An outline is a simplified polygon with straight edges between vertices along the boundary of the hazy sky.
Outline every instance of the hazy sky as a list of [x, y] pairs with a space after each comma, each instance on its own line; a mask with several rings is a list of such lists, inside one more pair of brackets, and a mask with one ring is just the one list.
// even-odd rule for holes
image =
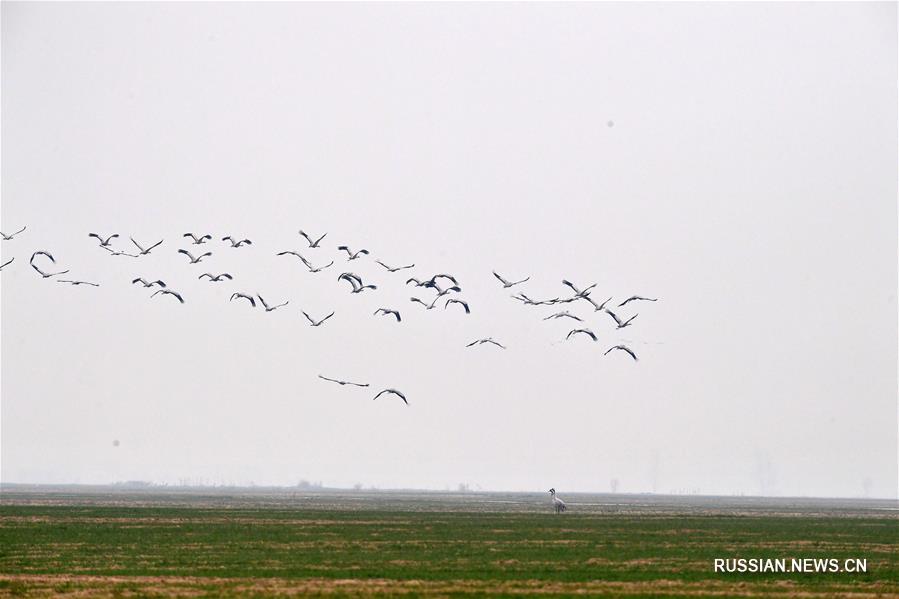
[[[17, 259], [2, 271], [2, 481], [11, 482], [197, 481], [227, 483], [407, 486], [440, 489], [462, 482], [492, 490], [603, 490], [639, 491], [896, 497], [897, 490], [897, 18], [895, 3], [703, 4], [26, 4], [2, 2], [2, 231], [29, 229], [1, 246], [3, 259]], [[491, 276], [491, 269], [513, 278], [532, 277], [521, 289], [537, 299], [567, 294], [560, 280], [599, 284], [592, 297], [623, 299], [636, 292], [661, 299], [621, 309], [639, 317], [622, 333], [584, 302], [562, 306], [581, 315], [601, 339], [563, 341], [572, 321], [542, 321], [554, 308], [523, 307]], [[425, 310], [408, 299], [424, 291], [402, 285], [409, 271], [388, 274], [372, 260], [416, 265], [411, 274], [455, 273], [473, 310]], [[27, 263], [36, 249], [50, 250], [75, 277], [102, 283], [100, 289], [41, 280]], [[141, 259], [108, 256], [87, 234], [92, 231], [150, 242], [166, 243]], [[214, 234], [213, 257], [193, 267], [177, 251], [187, 230]], [[269, 314], [227, 301], [232, 291], [257, 292], [290, 305]], [[129, 284], [135, 276], [161, 278], [185, 295], [185, 306]], [[354, 295], [335, 277], [347, 269], [379, 285], [378, 291]], [[327, 272], [311, 275], [284, 249], [299, 249], [315, 263], [338, 260]], [[373, 255], [347, 265], [337, 244], [368, 248]], [[328, 234], [321, 250], [305, 250], [299, 229]], [[341, 387], [317, 379], [320, 374], [371, 383], [371, 389]], [[250, 237], [255, 245], [235, 251], [218, 240], [228, 234]], [[322, 327], [309, 328], [299, 311], [337, 315]], [[406, 392], [412, 406], [373, 394], [388, 385]], [[605, 349], [623, 340], [640, 355], [638, 363]], [[233, 273], [233, 283], [198, 282], [200, 272]], [[381, 306], [401, 309], [403, 323], [371, 315]], [[509, 348], [464, 345], [491, 335]]]

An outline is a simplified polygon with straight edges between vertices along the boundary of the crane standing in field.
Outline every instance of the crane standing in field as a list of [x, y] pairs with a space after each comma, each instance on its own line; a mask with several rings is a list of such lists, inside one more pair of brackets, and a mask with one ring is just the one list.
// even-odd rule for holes
[[549, 491], [554, 509], [557, 514], [566, 511], [567, 507], [564, 501], [557, 497], [555, 489], [551, 488]]

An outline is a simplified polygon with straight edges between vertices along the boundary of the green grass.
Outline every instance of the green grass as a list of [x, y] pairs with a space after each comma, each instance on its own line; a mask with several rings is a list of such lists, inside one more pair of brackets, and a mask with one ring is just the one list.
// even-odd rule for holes
[[[182, 587], [214, 595], [275, 593], [314, 581], [307, 594], [397, 592], [455, 594], [548, 589], [563, 595], [583, 589], [632, 596], [700, 594], [707, 590], [761, 593], [773, 596], [787, 592], [899, 594], [899, 560], [896, 519], [879, 517], [703, 515], [699, 516], [459, 512], [361, 510], [241, 509], [170, 507], [24, 506], [0, 505], [0, 595], [56, 594], [93, 589], [98, 594], [164, 594]], [[868, 558], [866, 574], [715, 574], [711, 564], [715, 557], [813, 557]], [[365, 582], [380, 581], [375, 588]]]

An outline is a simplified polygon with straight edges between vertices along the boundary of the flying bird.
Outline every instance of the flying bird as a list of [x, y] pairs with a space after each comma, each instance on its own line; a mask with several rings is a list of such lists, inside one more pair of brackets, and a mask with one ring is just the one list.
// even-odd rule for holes
[[435, 297], [431, 304], [429, 304], [420, 299], [416, 297], [411, 297], [410, 300], [412, 302], [416, 302], [422, 304], [428, 311], [434, 308], [439, 298], [440, 297]]
[[206, 234], [199, 237], [193, 233], [185, 233], [182, 237], [189, 237], [193, 240], [193, 244], [196, 245], [202, 244], [209, 240], [212, 240], [212, 236], [210, 234]]
[[506, 279], [500, 275], [495, 271], [493, 271], [494, 276], [503, 284], [503, 289], [509, 288], [529, 280], [529, 277], [515, 282], [511, 282]]
[[594, 311], [599, 311], [603, 310], [608, 302], [612, 300], [611, 296], [599, 305], [589, 296], [580, 296], [580, 298], [590, 303], [594, 307]]
[[0, 266], [0, 270], [1, 270], [6, 266], [12, 263], [15, 259], [15, 256], [8, 261]]
[[355, 252], [354, 252], [347, 246], [338, 246], [337, 250], [342, 250], [347, 252], [348, 256], [348, 260], [353, 260], [357, 259], [361, 255], [368, 255], [369, 251], [365, 249], [361, 249]]
[[623, 307], [628, 303], [632, 301], [647, 301], [654, 302], [659, 300], [656, 298], [649, 298], [637, 295], [633, 295], [618, 305], [618, 307]]
[[379, 260], [375, 260], [375, 262], [383, 267], [391, 273], [397, 272], [406, 269], [412, 268], [416, 265], [414, 263], [409, 265], [398, 267], [391, 267]]
[[141, 277], [135, 278], [132, 282], [132, 284], [140, 283], [146, 288], [150, 288], [157, 284], [160, 287], [166, 287], [166, 283], [161, 280], [157, 280], [150, 282]]
[[342, 273], [338, 278], [338, 280], [345, 280], [350, 283], [353, 288], [351, 293], [360, 293], [366, 289], [370, 289], [374, 290], [377, 289], [377, 285], [364, 285], [361, 278], [359, 276], [352, 273]]
[[562, 312], [558, 312], [549, 316], [548, 316], [543, 319], [544, 321], [552, 319], [566, 318], [566, 317], [583, 323], [583, 319], [567, 311]]
[[355, 386], [360, 387], [367, 387], [370, 385], [367, 383], [363, 384], [346, 381], [339, 380], [323, 376], [319, 374], [318, 377], [322, 379], [327, 381], [336, 383], [342, 386], [347, 385]]
[[163, 243], [164, 240], [160, 240], [160, 241], [147, 248], [142, 247], [137, 241], [135, 241], [133, 237], [129, 237], [133, 243], [139, 250], [139, 255], [145, 255], [150, 254], [151, 250]]
[[213, 255], [212, 252], [207, 252], [200, 255], [196, 257], [187, 250], [183, 249], [179, 249], [177, 253], [186, 255], [190, 260], [189, 264], [196, 264], [200, 262], [204, 257], [211, 256]]
[[457, 299], [451, 298], [446, 301], [444, 308], [446, 309], [450, 303], [457, 303], [461, 305], [464, 309], [466, 314], [470, 314], [470, 309], [468, 303], [462, 300]]
[[261, 295], [257, 294], [257, 296], [264, 308], [266, 312], [270, 312], [275, 310], [280, 307], [286, 306], [289, 302], [289, 301], [273, 306], [269, 306], [266, 302]]
[[256, 306], [255, 298], [249, 295], [242, 293], [236, 292], [232, 294], [232, 295], [229, 301], [233, 301], [235, 298], [248, 300], [253, 308], [257, 307]]
[[397, 323], [401, 321], [401, 317], [399, 312], [397, 310], [384, 308], [380, 308], [374, 312], [374, 316], [379, 314], [384, 315], [393, 315], [396, 319]]
[[630, 355], [633, 359], [633, 360], [637, 361], [638, 359], [635, 353], [631, 349], [624, 345], [617, 345], [610, 348], [603, 354], [606, 355], [614, 350], [618, 350], [623, 351]]
[[453, 285], [458, 286], [459, 284], [456, 278], [451, 275], [445, 274], [437, 274], [432, 276], [429, 283], [436, 284], [436, 279], [441, 278], [451, 281]]
[[623, 322], [620, 319], [615, 313], [610, 310], [606, 309], [604, 311], [608, 314], [616, 321], [617, 329], [621, 329], [626, 327], [630, 325], [631, 321], [632, 321], [639, 315], [636, 314], [630, 318]]
[[11, 240], [16, 236], [26, 230], [27, 226], [23, 226], [20, 230], [8, 235], [4, 233], [0, 232], [0, 238], [1, 236], [3, 241], [7, 241]]
[[229, 241], [232, 248], [238, 248], [244, 245], [252, 245], [252, 241], [248, 239], [236, 240], [230, 236], [222, 237], [222, 241]]
[[317, 267], [313, 266], [306, 258], [299, 253], [295, 251], [283, 251], [276, 254], [278, 256], [287, 255], [291, 255], [295, 256], [300, 259], [307, 268], [311, 273], [316, 273], [321, 271], [329, 267], [334, 264], [333, 260], [329, 263], [325, 265]]
[[312, 327], [318, 327], [335, 314], [333, 311], [328, 315], [320, 320], [316, 321], [311, 317], [304, 311], [302, 311], [303, 314], [309, 322]]
[[545, 305], [551, 305], [556, 303], [559, 301], [557, 299], [547, 300], [534, 300], [529, 297], [525, 294], [521, 292], [517, 295], [512, 295], [511, 297], [516, 300], [520, 301], [526, 305], [536, 306]]
[[570, 331], [566, 337], [566, 341], [573, 335], [580, 334], [584, 334], [592, 338], [594, 342], [598, 340], [596, 336], [590, 329], [584, 328], [582, 329], [574, 329]]
[[46, 273], [33, 263], [36, 256], [41, 255], [45, 256], [50, 259], [51, 262], [55, 264], [56, 263], [55, 259], [51, 254], [47, 252], [42, 250], [38, 250], [31, 255], [30, 264], [34, 270], [38, 272], [43, 278], [48, 278], [59, 275], [68, 273], [70, 271], [68, 269], [64, 271], [52, 273]]
[[170, 295], [176, 298], [182, 304], [186, 303], [185, 302], [182, 296], [177, 292], [166, 288], [162, 288], [153, 293], [150, 297], [155, 297], [157, 294]]
[[90, 282], [75, 280], [71, 280], [57, 279], [57, 283], [65, 283], [69, 284], [73, 286], [83, 285], [87, 285], [97, 287], [100, 285], [95, 283]]
[[217, 275], [213, 275], [209, 273], [204, 273], [197, 278], [202, 279], [207, 276], [211, 282], [220, 282], [224, 279], [231, 280], [233, 279], [232, 275], [226, 273], [222, 273]]
[[105, 238], [98, 234], [94, 233], [89, 233], [89, 237], [97, 239], [100, 243], [100, 247], [104, 247], [108, 248], [110, 245], [112, 239], [120, 237], [118, 234], [113, 234]]
[[458, 286], [452, 286], [448, 288], [444, 289], [440, 289], [436, 284], [434, 288], [437, 292], [436, 298], [439, 298], [451, 292], [461, 293], [462, 289]]
[[470, 343], [465, 347], [471, 347], [475, 345], [481, 345], [479, 344], [489, 343], [497, 346], [503, 349], [506, 349], [506, 347], [500, 343], [496, 341], [491, 338], [481, 338]]
[[388, 394], [392, 394], [398, 396], [406, 405], [410, 405], [406, 398], [404, 394], [395, 389], [389, 388], [383, 390], [376, 395], [373, 399], [375, 400], [383, 394], [387, 393]]
[[320, 243], [324, 238], [327, 234], [327, 232], [313, 242], [309, 235], [302, 230], [300, 230], [299, 235], [303, 236], [309, 244], [309, 248], [318, 248]]
[[597, 284], [595, 283], [581, 290], [577, 286], [571, 282], [567, 280], [563, 280], [562, 284], [567, 286], [573, 290], [575, 294], [575, 298], [586, 297], [589, 293]]
[[112, 248], [100, 245], [101, 248], [108, 251], [113, 256], [124, 256], [129, 257], [136, 258], [139, 256], [136, 254], [131, 254], [124, 251], [113, 250]]

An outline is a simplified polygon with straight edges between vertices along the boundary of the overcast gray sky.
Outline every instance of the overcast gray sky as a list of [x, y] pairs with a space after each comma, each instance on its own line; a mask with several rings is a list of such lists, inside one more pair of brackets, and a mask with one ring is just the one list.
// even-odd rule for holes
[[[14, 263], [2, 271], [2, 481], [13, 482], [205, 481], [222, 483], [293, 484], [302, 478], [339, 486], [454, 488], [459, 482], [494, 490], [607, 491], [615, 478], [621, 491], [896, 497], [897, 487], [897, 17], [895, 3], [705, 4], [28, 4], [2, 3], [2, 231], [29, 229], [0, 248]], [[640, 316], [623, 332], [584, 302], [563, 306], [581, 315], [601, 339], [563, 342], [571, 321], [542, 321], [554, 309], [521, 306], [491, 276], [492, 269], [514, 278], [532, 277], [521, 289], [535, 298], [563, 296], [562, 278], [598, 285], [592, 297], [622, 300], [635, 292], [661, 299], [621, 309]], [[389, 275], [371, 260], [417, 265], [411, 274], [455, 273], [473, 314], [412, 305], [405, 271]], [[27, 265], [35, 249], [48, 249], [73, 276], [102, 283], [100, 288], [72, 287], [39, 278]], [[136, 237], [166, 243], [141, 259], [107, 256], [87, 232]], [[193, 267], [178, 253], [184, 231], [213, 232], [212, 257]], [[231, 291], [257, 292], [289, 306], [269, 314], [227, 301]], [[186, 297], [185, 306], [129, 284], [134, 276], [162, 278]], [[379, 285], [378, 291], [351, 296], [335, 276], [348, 268]], [[338, 260], [333, 268], [313, 276], [294, 260], [274, 253], [298, 248], [315, 263]], [[299, 229], [328, 234], [321, 250], [303, 250]], [[373, 254], [347, 266], [337, 244], [369, 248]], [[317, 379], [318, 374], [372, 383], [370, 389], [340, 387]], [[411, 407], [390, 396], [372, 402], [374, 392], [390, 385], [407, 393]], [[320, 328], [308, 327], [299, 310], [337, 315]], [[234, 251], [219, 241], [227, 233], [251, 238], [255, 245]], [[204, 272], [232, 272], [235, 281], [216, 285], [196, 280]], [[380, 306], [400, 308], [404, 322], [371, 316]], [[641, 360], [603, 351], [623, 340]], [[464, 347], [488, 335], [509, 347]]]

